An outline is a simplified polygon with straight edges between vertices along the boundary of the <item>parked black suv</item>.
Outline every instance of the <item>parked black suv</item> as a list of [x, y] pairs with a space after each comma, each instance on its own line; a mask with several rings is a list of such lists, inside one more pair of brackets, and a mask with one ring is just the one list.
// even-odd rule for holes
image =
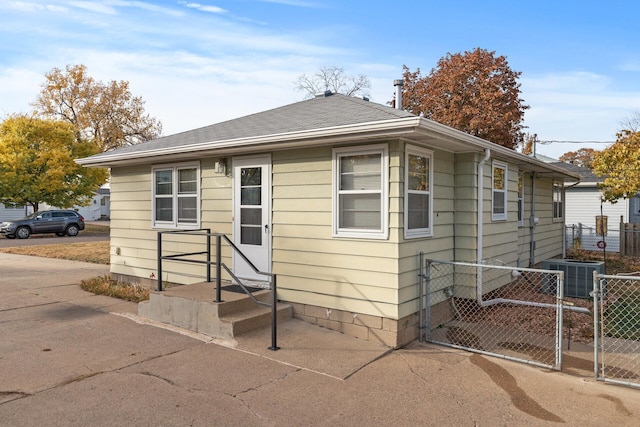
[[26, 239], [32, 234], [54, 233], [59, 236], [77, 236], [80, 230], [85, 228], [84, 218], [79, 214], [72, 210], [48, 210], [46, 211], [36, 212], [22, 219], [2, 222], [0, 225], [0, 233], [11, 239], [17, 238], [22, 239]]

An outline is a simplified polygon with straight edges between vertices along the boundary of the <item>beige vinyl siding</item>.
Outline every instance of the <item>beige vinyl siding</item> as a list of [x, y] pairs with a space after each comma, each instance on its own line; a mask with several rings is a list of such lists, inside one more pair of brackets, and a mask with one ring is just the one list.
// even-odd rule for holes
[[535, 256], [535, 263], [537, 264], [546, 259], [562, 255], [563, 229], [565, 224], [561, 221], [553, 221], [553, 205], [552, 201], [553, 189], [553, 180], [549, 178], [536, 178], [535, 201], [536, 201], [535, 214], [539, 221], [535, 228], [535, 239], [536, 243]]
[[[111, 171], [111, 273], [148, 278], [157, 273], [157, 237], [160, 230], [152, 228], [152, 198], [151, 165], [114, 168]], [[212, 231], [230, 233], [231, 227], [231, 215], [229, 210], [231, 203], [230, 178], [213, 171], [214, 159], [201, 160], [201, 226], [205, 228], [210, 227]], [[163, 264], [163, 280], [175, 283], [191, 283], [202, 281], [206, 276], [206, 266], [166, 261]], [[185, 236], [178, 238], [167, 236], [163, 240], [163, 254], [191, 252], [203, 250], [204, 238]], [[223, 262], [230, 263], [230, 250], [223, 245]]]
[[531, 181], [532, 173], [523, 173], [523, 218], [522, 225], [518, 227], [518, 248], [516, 265], [519, 266], [529, 267], [530, 246], [531, 236], [529, 225], [529, 219], [531, 215], [531, 196], [532, 186]]
[[455, 261], [471, 262], [475, 262], [477, 258], [476, 246], [477, 226], [477, 164], [480, 159], [478, 155], [473, 153], [455, 154], [455, 203], [454, 207], [455, 213], [455, 240], [454, 244], [455, 252]]
[[[399, 293], [398, 297], [399, 307], [399, 319], [418, 311], [419, 279], [420, 270], [419, 253], [423, 252], [425, 258], [440, 260], [453, 260], [453, 242], [455, 194], [455, 180], [453, 171], [455, 167], [455, 157], [452, 153], [436, 150], [433, 154], [432, 164], [433, 170], [433, 204], [431, 221], [433, 229], [433, 236], [404, 240], [404, 216], [400, 215], [399, 231], [401, 238], [399, 249]], [[399, 181], [400, 206], [404, 208], [404, 183]], [[404, 176], [404, 163], [399, 171], [400, 176]], [[405, 158], [403, 153], [401, 159]]]
[[483, 248], [482, 255], [484, 262], [491, 264], [516, 266], [517, 252], [518, 248], [517, 243], [518, 230], [517, 215], [517, 190], [518, 168], [511, 164], [506, 164], [507, 168], [507, 191], [506, 195], [507, 199], [507, 220], [492, 220], [492, 165], [491, 161], [487, 161], [484, 168], [483, 207], [483, 217], [484, 221], [483, 230]]
[[[273, 171], [273, 209], [272, 216], [273, 271], [278, 277], [279, 298], [287, 301], [397, 319], [398, 314], [397, 305], [398, 270], [397, 250], [393, 240], [399, 233], [392, 230], [389, 240], [378, 240], [332, 237], [332, 152], [330, 147], [276, 152], [272, 153]], [[394, 190], [400, 175], [398, 142], [389, 145], [391, 183], [390, 192], [390, 218], [391, 229], [396, 230], [401, 226], [398, 219], [399, 213], [398, 190]]]

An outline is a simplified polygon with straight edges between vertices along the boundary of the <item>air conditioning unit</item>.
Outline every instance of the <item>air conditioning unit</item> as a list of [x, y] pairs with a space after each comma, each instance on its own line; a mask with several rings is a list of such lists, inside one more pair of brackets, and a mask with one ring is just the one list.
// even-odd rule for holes
[[564, 272], [564, 296], [569, 297], [588, 298], [590, 293], [593, 289], [593, 272], [595, 271], [600, 274], [604, 274], [605, 270], [604, 262], [600, 261], [592, 261], [565, 259], [549, 259], [542, 262], [542, 269], [549, 270], [558, 270]]

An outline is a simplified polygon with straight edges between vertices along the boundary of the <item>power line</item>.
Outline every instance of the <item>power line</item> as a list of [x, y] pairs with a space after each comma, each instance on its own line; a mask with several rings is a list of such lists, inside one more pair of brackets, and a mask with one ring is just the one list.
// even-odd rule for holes
[[553, 143], [579, 144], [611, 144], [617, 142], [615, 141], [586, 141], [564, 140], [536, 140], [537, 143], [542, 143], [540, 144], [547, 145]]

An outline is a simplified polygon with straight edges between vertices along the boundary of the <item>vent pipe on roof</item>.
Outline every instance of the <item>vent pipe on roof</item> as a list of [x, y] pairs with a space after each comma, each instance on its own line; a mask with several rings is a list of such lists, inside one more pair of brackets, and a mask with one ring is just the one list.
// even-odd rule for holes
[[403, 80], [401, 79], [396, 79], [395, 81], [394, 79], [395, 93], [395, 108], [399, 110], [402, 110], [402, 94]]
[[323, 92], [317, 93], [313, 96], [315, 96], [315, 98], [319, 98], [328, 97], [334, 94], [332, 92], [331, 90], [326, 90]]

